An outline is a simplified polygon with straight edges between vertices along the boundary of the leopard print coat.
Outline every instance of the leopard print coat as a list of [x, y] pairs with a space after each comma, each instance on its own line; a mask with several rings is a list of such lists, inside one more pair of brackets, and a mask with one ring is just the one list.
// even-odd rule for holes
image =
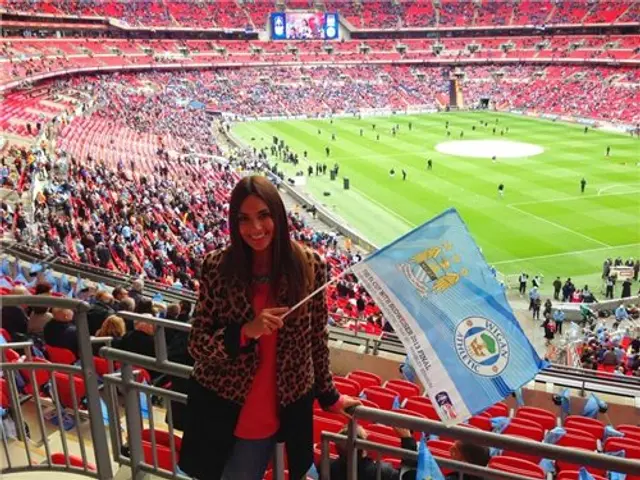
[[[240, 347], [240, 330], [242, 325], [253, 320], [254, 314], [251, 301], [241, 280], [223, 278], [221, 271], [223, 251], [214, 251], [205, 258], [202, 269], [200, 295], [196, 307], [193, 324], [189, 339], [189, 352], [195, 360], [193, 376], [196, 381], [222, 398], [242, 405], [250, 389], [259, 361], [255, 340], [244, 346]], [[313, 390], [316, 397], [324, 408], [334, 404], [340, 397], [333, 383], [329, 360], [326, 296], [323, 292], [310, 299], [304, 314], [286, 318], [283, 327], [278, 331], [277, 350], [277, 390], [280, 406], [285, 407]], [[317, 253], [305, 249], [307, 260], [313, 268], [314, 276], [313, 291], [327, 282], [327, 264]], [[277, 297], [278, 305], [286, 305], [286, 278], [279, 286]]]

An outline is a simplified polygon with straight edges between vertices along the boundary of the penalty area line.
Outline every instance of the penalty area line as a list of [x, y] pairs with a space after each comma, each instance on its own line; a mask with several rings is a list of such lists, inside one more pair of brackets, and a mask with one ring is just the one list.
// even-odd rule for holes
[[631, 244], [620, 245], [614, 246], [597, 248], [560, 253], [526, 257], [515, 259], [501, 261], [495, 262], [488, 262], [492, 265], [504, 265], [522, 262], [526, 261], [543, 259], [561, 257], [565, 256], [578, 255], [588, 253], [611, 250], [622, 248], [625, 248], [637, 246], [640, 247], [640, 243], [633, 243]]

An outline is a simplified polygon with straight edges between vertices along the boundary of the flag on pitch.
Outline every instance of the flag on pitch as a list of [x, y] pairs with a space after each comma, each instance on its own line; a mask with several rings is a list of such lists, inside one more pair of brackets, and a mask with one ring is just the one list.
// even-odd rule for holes
[[424, 385], [443, 422], [450, 425], [459, 423], [503, 399], [530, 381], [546, 364], [539, 357], [523, 331], [507, 301], [504, 290], [494, 276], [455, 208], [449, 210], [406, 234], [351, 268], [392, 325], [407, 350], [419, 379]]

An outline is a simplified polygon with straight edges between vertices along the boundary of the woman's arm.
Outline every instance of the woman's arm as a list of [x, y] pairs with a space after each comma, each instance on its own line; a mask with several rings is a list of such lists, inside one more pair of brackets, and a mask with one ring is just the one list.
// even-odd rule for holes
[[193, 323], [188, 342], [188, 351], [196, 362], [220, 362], [235, 358], [241, 353], [248, 353], [254, 350], [256, 341], [248, 340], [241, 345], [241, 324], [232, 324], [225, 326], [220, 325], [212, 296], [213, 294], [212, 288], [215, 281], [222, 281], [218, 278], [222, 252], [214, 252], [206, 257], [202, 267], [201, 281], [199, 297], [195, 307]]
[[[327, 408], [335, 404], [340, 396], [334, 385], [330, 369], [330, 365], [328, 341], [329, 337], [328, 326], [328, 316], [325, 290], [313, 297], [311, 301], [312, 343], [312, 351], [315, 380], [315, 390], [318, 400], [323, 408]], [[315, 251], [312, 258], [315, 276], [313, 289], [319, 288], [327, 282], [328, 274], [327, 264]]]

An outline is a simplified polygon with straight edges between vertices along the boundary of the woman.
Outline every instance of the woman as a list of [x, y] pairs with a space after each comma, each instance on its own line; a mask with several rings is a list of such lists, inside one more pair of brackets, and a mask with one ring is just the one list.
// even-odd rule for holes
[[[107, 317], [98, 330], [95, 335], [97, 337], [112, 337], [113, 341], [117, 343], [126, 333], [125, 321], [119, 316], [115, 315], [111, 315]], [[94, 355], [99, 356], [99, 350], [105, 345], [101, 343], [97, 343], [92, 345]]]
[[327, 281], [327, 266], [318, 255], [291, 240], [285, 209], [276, 188], [264, 177], [252, 176], [241, 179], [232, 192], [229, 207], [230, 247], [213, 252], [205, 258], [202, 269], [200, 294], [189, 339], [189, 352], [196, 361], [188, 392], [187, 414], [179, 464], [183, 471], [201, 480], [258, 480], [262, 479], [276, 442], [284, 441], [288, 457], [288, 467], [291, 480], [302, 478], [312, 464], [313, 408], [315, 398], [324, 409], [340, 412], [360, 403], [357, 399], [340, 396], [333, 383], [329, 365], [327, 310], [324, 291], [284, 318], [288, 309]]

